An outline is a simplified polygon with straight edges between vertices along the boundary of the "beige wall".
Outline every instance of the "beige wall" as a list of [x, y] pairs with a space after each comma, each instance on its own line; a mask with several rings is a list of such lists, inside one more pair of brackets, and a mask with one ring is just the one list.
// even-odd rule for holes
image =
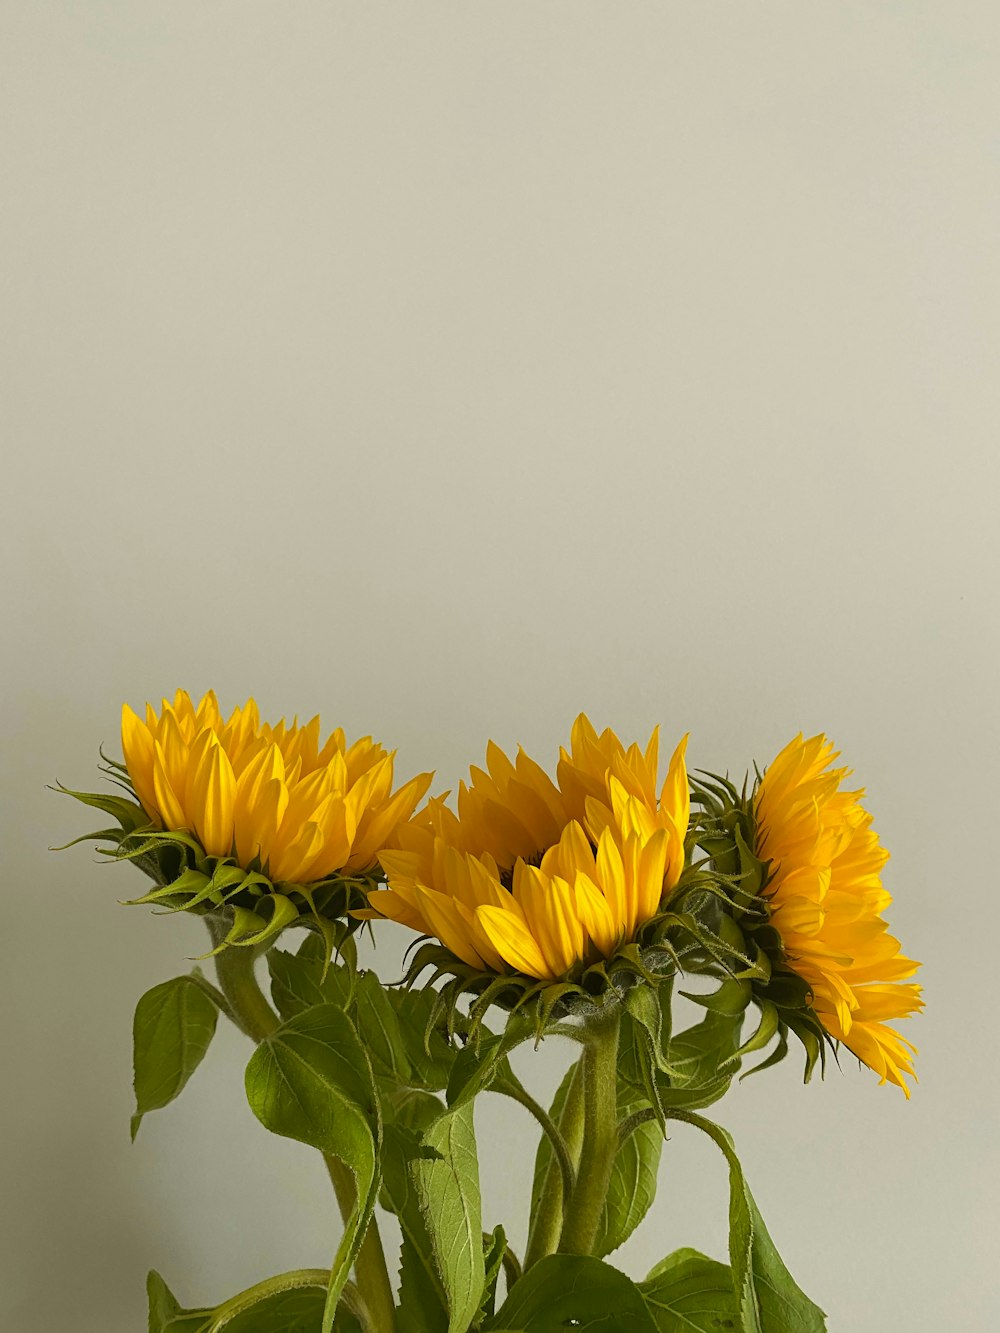
[[[54, 858], [44, 848], [88, 827], [86, 815], [43, 789], [48, 780], [90, 785], [100, 741], [115, 747], [118, 706], [186, 685], [376, 733], [398, 747], [401, 770], [433, 766], [450, 786], [491, 736], [550, 756], [580, 707], [629, 734], [691, 730], [693, 762], [714, 769], [765, 761], [798, 728], [829, 730], [856, 768], [889, 848], [893, 927], [925, 965], [928, 1012], [909, 1026], [921, 1045], [921, 1085], [910, 1104], [851, 1065], [803, 1089], [797, 1060], [734, 1091], [720, 1107], [787, 1263], [842, 1333], [988, 1333], [1000, 1326], [995, 1277], [998, 1082], [993, 1052], [998, 630], [996, 572], [1000, 18], [991, 0], [858, 3], [314, 3], [3, 0], [0, 15], [4, 655], [4, 1105], [0, 1326], [12, 1333], [133, 1333], [144, 1324], [143, 1273], [154, 1264], [190, 1302], [217, 1299], [272, 1270], [327, 1261], [336, 1224], [309, 1151], [267, 1137], [241, 1101], [242, 1045], [227, 1033], [181, 1100], [128, 1141], [131, 1009], [137, 996], [203, 950], [198, 923], [115, 906], [137, 883], [81, 849]], [[678, 1243], [724, 1252], [724, 1170], [710, 1148], [677, 1131], [652, 1217], [615, 1260], [636, 1275]], [[528, 1124], [488, 1103], [480, 1113], [490, 1222], [526, 1202], [508, 1162]], [[560, 1057], [548, 1049], [521, 1064], [540, 1090], [553, 1086]]]

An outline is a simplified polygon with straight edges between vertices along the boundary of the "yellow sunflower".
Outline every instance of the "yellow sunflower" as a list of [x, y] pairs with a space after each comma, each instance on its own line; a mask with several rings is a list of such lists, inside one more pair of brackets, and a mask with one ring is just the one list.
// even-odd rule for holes
[[860, 802], [865, 792], [841, 790], [851, 770], [832, 766], [838, 754], [824, 734], [805, 740], [800, 734], [782, 750], [765, 772], [755, 795], [756, 853], [770, 864], [765, 891], [771, 922], [780, 935], [787, 963], [810, 987], [812, 1008], [827, 1032], [887, 1081], [910, 1093], [903, 1075], [914, 1077], [912, 1057], [917, 1050], [888, 1024], [921, 1008], [920, 985], [907, 981], [920, 965], [904, 956], [881, 915], [892, 899], [881, 883], [881, 870], [888, 858]]
[[178, 690], [172, 703], [164, 700], [159, 714], [147, 703], [144, 720], [125, 704], [122, 715], [122, 739], [125, 767], [138, 799], [155, 828], [193, 834], [209, 856], [234, 859], [245, 870], [256, 864], [272, 881], [308, 885], [338, 873], [357, 874], [372, 869], [384, 844], [411, 815], [429, 786], [431, 774], [421, 774], [393, 793], [393, 756], [367, 736], [349, 747], [340, 728], [322, 742], [318, 715], [304, 726], [262, 723], [253, 698], [224, 720], [213, 692], [206, 693], [196, 708], [186, 691]]
[[[610, 958], [656, 915], [684, 871], [689, 799], [683, 740], [675, 752], [659, 800], [655, 791], [656, 733], [642, 755], [634, 745], [628, 752], [611, 731], [599, 738], [583, 716], [574, 724], [572, 753], [562, 752], [558, 785], [522, 749], [513, 763], [492, 741], [487, 750], [487, 770], [472, 768], [470, 784], [460, 787], [457, 815], [438, 797], [398, 835], [399, 850], [384, 850], [380, 859], [389, 888], [369, 894], [371, 910], [436, 939], [469, 967], [497, 973], [516, 972], [542, 981], [560, 979], [578, 965]], [[640, 781], [629, 759], [643, 768]]]

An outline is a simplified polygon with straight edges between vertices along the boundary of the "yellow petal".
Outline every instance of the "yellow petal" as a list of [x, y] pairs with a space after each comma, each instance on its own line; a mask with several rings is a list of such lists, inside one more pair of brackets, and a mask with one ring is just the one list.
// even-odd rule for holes
[[476, 909], [476, 917], [499, 955], [512, 967], [528, 976], [545, 980], [555, 979], [536, 942], [522, 919], [516, 914], [503, 908], [485, 905]]
[[207, 731], [202, 734], [210, 739], [204, 744], [199, 736], [191, 752], [199, 751], [196, 766], [193, 770], [189, 798], [196, 832], [205, 850], [210, 856], [227, 857], [232, 851], [234, 828], [234, 804], [236, 784], [231, 764], [213, 731]]
[[191, 828], [180, 800], [171, 782], [166, 759], [161, 743], [158, 739], [154, 744], [153, 780], [156, 805], [160, 812], [165, 828], [178, 831], [187, 830]]
[[140, 803], [155, 823], [160, 823], [160, 814], [155, 798], [153, 779], [154, 745], [153, 737], [148, 728], [126, 703], [122, 710], [122, 722], [121, 729], [123, 754], [126, 767]]

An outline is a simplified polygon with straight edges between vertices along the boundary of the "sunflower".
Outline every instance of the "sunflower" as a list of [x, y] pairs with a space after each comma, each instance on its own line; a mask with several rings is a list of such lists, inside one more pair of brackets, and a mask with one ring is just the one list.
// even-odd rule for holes
[[225, 719], [211, 690], [195, 706], [187, 692], [178, 689], [173, 701], [164, 700], [159, 713], [148, 703], [142, 719], [126, 704], [122, 712], [123, 764], [107, 760], [103, 772], [132, 796], [60, 790], [113, 817], [119, 824], [78, 838], [112, 845], [101, 849], [112, 859], [131, 861], [154, 881], [155, 888], [131, 902], [204, 915], [218, 952], [230, 945], [262, 946], [293, 923], [318, 931], [332, 950], [354, 926], [350, 910], [365, 903], [365, 891], [381, 878], [378, 856], [426, 793], [432, 774], [421, 774], [393, 792], [393, 756], [367, 736], [349, 746], [340, 728], [321, 741], [319, 717], [304, 725], [262, 722], [253, 698]]
[[808, 985], [811, 1007], [826, 1033], [852, 1051], [866, 1065], [910, 1096], [904, 1076], [914, 1077], [912, 1057], [917, 1051], [888, 1024], [921, 1008], [920, 985], [908, 981], [920, 965], [904, 956], [881, 915], [892, 900], [880, 879], [888, 855], [871, 826], [873, 817], [860, 805], [864, 791], [841, 789], [851, 770], [832, 766], [839, 755], [824, 734], [805, 740], [800, 734], [783, 749], [763, 774], [753, 799], [756, 855], [768, 864], [764, 895], [771, 924], [779, 934], [785, 964]]
[[542, 982], [559, 980], [583, 966], [611, 958], [657, 915], [684, 873], [689, 800], [684, 754], [686, 739], [676, 748], [659, 801], [655, 792], [656, 732], [644, 752], [626, 747], [608, 730], [600, 737], [582, 715], [574, 726], [572, 752], [561, 751], [558, 784], [521, 749], [513, 762], [492, 741], [487, 750], [487, 770], [471, 768], [470, 783], [460, 786], [457, 815], [438, 797], [398, 835], [399, 849], [384, 850], [380, 859], [389, 887], [369, 894], [370, 910], [436, 939], [469, 969], [496, 974], [514, 973]]
[[602, 827], [611, 820], [611, 779], [626, 793], [644, 804], [656, 822], [668, 830], [674, 848], [682, 847], [687, 831], [690, 809], [688, 786], [683, 760], [687, 737], [681, 741], [658, 799], [656, 788], [659, 728], [655, 728], [643, 750], [635, 742], [627, 748], [610, 727], [599, 734], [582, 712], [572, 726], [570, 750], [560, 747], [556, 781], [520, 747], [513, 761], [491, 740], [486, 749], [486, 768], [470, 767], [470, 782], [459, 782], [456, 814], [439, 802], [434, 812], [436, 826], [450, 844], [477, 855], [490, 854], [501, 868], [510, 870], [518, 858], [537, 863], [546, 850], [556, 844], [567, 824], [574, 820], [582, 825]]
[[214, 692], [207, 693], [195, 707], [186, 691], [178, 690], [172, 703], [164, 700], [159, 714], [147, 703], [144, 721], [126, 703], [122, 713], [122, 745], [128, 778], [154, 828], [193, 834], [209, 857], [230, 858], [244, 870], [258, 869], [273, 882], [307, 885], [337, 874], [363, 874], [374, 867], [382, 846], [411, 815], [430, 784], [431, 774], [421, 774], [393, 793], [393, 756], [367, 736], [349, 747], [339, 727], [322, 742], [318, 715], [304, 726], [262, 723], [253, 698], [224, 720]]

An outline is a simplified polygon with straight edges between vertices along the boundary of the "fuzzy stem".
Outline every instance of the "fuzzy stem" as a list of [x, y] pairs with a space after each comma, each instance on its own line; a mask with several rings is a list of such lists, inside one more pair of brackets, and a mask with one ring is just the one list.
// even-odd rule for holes
[[[557, 1161], [551, 1161], [546, 1172], [540, 1198], [531, 1220], [524, 1264], [525, 1272], [541, 1259], [556, 1252], [563, 1224], [564, 1212], [572, 1191], [564, 1187], [564, 1174], [557, 1167]], [[580, 1063], [574, 1066], [564, 1103], [556, 1119], [558, 1130], [566, 1145], [574, 1173], [580, 1156], [584, 1126]]]
[[505, 1078], [494, 1082], [491, 1091], [508, 1097], [522, 1105], [535, 1119], [545, 1134], [555, 1155], [560, 1173], [565, 1197], [569, 1197], [575, 1186], [576, 1170], [568, 1146], [558, 1127], [546, 1111], [519, 1081]]
[[[236, 1026], [259, 1044], [280, 1027], [280, 1020], [261, 991], [254, 974], [255, 950], [230, 946], [215, 956], [218, 981]], [[369, 1313], [372, 1333], [394, 1333], [396, 1327], [394, 1298], [378, 1227], [373, 1218], [362, 1243], [355, 1263], [358, 1291]], [[346, 1225], [357, 1203], [357, 1192], [353, 1172], [336, 1157], [324, 1154], [323, 1158], [335, 1192], [342, 1217]], [[217, 945], [220, 926], [211, 924], [210, 929]]]
[[593, 1251], [605, 1203], [613, 1165], [618, 1146], [617, 1117], [617, 1064], [620, 1016], [616, 1011], [590, 1024], [580, 1064], [583, 1108], [584, 1132], [576, 1185], [565, 1214], [559, 1246], [559, 1252], [577, 1255], [590, 1255]]

